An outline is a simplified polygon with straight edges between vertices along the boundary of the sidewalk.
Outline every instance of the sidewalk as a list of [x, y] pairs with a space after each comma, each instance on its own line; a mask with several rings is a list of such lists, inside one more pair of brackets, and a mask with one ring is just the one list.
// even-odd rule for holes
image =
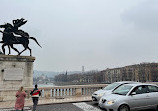
[[[66, 98], [62, 99], [62, 98], [57, 99], [51, 98], [53, 99], [43, 99], [43, 98], [39, 100], [39, 103], [37, 104], [42, 105], [50, 104], [63, 103], [67, 103], [76, 102], [91, 101], [91, 99], [92, 101], [91, 96], [86, 96], [82, 97], [76, 97]], [[4, 102], [0, 102], [0, 109], [5, 108], [13, 108], [15, 104], [15, 101], [6, 101]], [[29, 100], [25, 100], [25, 106], [32, 106], [33, 104], [32, 105], [32, 101], [30, 98]]]

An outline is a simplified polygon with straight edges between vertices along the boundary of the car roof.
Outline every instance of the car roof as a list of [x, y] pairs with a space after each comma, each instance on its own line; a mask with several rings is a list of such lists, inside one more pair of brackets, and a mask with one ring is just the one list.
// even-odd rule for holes
[[158, 85], [154, 84], [144, 83], [130, 83], [128, 84], [124, 84], [126, 85], [137, 86], [144, 85], [148, 85], [157, 86], [158, 88]]
[[130, 81], [120, 81], [118, 82], [114, 82], [117, 83], [121, 83], [119, 84], [128, 83], [138, 83], [140, 82]]

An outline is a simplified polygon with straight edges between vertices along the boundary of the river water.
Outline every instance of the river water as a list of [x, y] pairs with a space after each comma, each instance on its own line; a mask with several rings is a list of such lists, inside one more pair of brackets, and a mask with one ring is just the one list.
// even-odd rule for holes
[[52, 83], [47, 83], [49, 84], [38, 84], [38, 87], [51, 87], [56, 86]]

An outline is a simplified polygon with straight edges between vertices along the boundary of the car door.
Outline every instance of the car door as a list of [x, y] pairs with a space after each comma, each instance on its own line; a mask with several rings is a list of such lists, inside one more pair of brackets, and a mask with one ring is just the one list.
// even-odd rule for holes
[[130, 94], [129, 97], [128, 103], [131, 109], [136, 109], [134, 110], [141, 109], [146, 109], [147, 101], [148, 97], [147, 96], [147, 87], [143, 85], [139, 86], [138, 86], [133, 89]]
[[148, 86], [149, 93], [147, 94], [148, 98], [147, 102], [147, 106], [150, 107], [158, 105], [158, 87], [154, 85], [148, 85], [147, 88]]

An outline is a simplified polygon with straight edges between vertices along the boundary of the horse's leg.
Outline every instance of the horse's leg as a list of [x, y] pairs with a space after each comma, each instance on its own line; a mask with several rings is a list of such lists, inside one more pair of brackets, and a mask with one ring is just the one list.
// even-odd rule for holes
[[27, 40], [22, 44], [24, 48], [24, 50], [19, 53], [19, 55], [25, 51], [25, 50], [29, 49], [30, 51], [30, 57], [31, 55], [31, 49], [28, 47], [29, 41]]
[[8, 55], [10, 55], [10, 46], [8, 45], [9, 52]]
[[5, 55], [5, 48], [3, 48], [7, 45], [5, 44], [3, 44], [2, 47], [3, 54]]
[[11, 45], [10, 45], [12, 49], [14, 49], [18, 54], [18, 56], [20, 52], [14, 47], [13, 48], [13, 44]]
[[30, 51], [30, 56], [32, 56], [32, 51], [28, 46], [28, 48]]
[[25, 49], [18, 54], [19, 55], [27, 49], [26, 47]]

